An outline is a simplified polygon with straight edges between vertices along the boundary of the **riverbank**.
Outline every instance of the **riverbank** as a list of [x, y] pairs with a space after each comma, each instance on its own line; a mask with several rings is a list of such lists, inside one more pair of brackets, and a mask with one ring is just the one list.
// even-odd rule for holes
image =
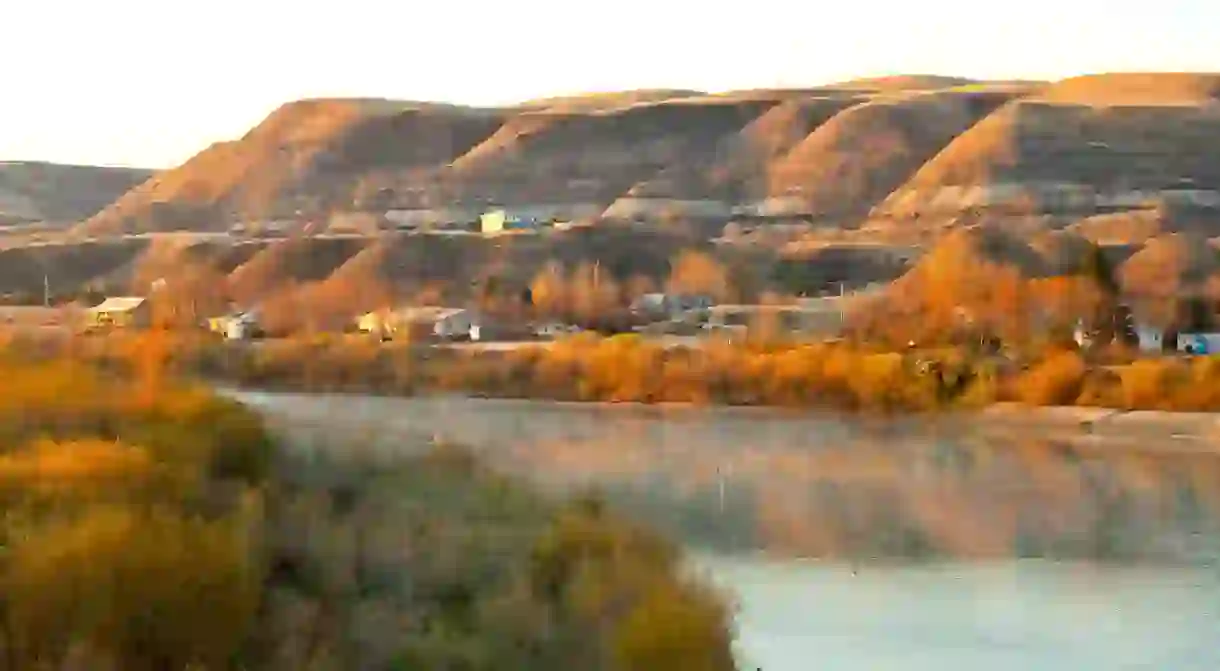
[[1078, 446], [1108, 447], [1113, 448], [1154, 441], [1156, 451], [1197, 451], [1220, 452], [1220, 413], [1208, 412], [1158, 411], [1066, 406], [1037, 407], [1010, 403], [998, 403], [968, 414], [959, 416], [983, 430], [1017, 432], [1037, 431], [1044, 434], [1072, 439]]
[[[923, 418], [980, 412], [998, 422], [1021, 414], [1011, 410], [1019, 405], [1054, 409], [1038, 415], [1040, 423], [1073, 424], [1091, 430], [1112, 424], [1146, 433], [1142, 426], [1161, 426], [1156, 431], [1200, 433], [1198, 420], [1165, 422], [1163, 414], [1220, 412], [1220, 357], [1132, 359], [1132, 353], [1112, 352], [1102, 359], [1087, 358], [1070, 349], [1052, 347], [1006, 358], [978, 354], [962, 348], [892, 352], [857, 343], [734, 343], [710, 341], [702, 349], [668, 348], [635, 336], [579, 337], [555, 342], [549, 347], [500, 352], [459, 350], [407, 344], [384, 345], [363, 339], [328, 338], [271, 342], [260, 346], [184, 339], [152, 333], [140, 337], [87, 339], [71, 346], [76, 354], [118, 366], [137, 367], [150, 357], [162, 356], [182, 373], [245, 388], [314, 393], [344, 392], [383, 395], [460, 394], [476, 397], [568, 402], [637, 403], [670, 409], [688, 406], [760, 407], [806, 411], [825, 410], [862, 416], [909, 414]], [[1114, 417], [1100, 415], [1096, 408], [1115, 409]]]
[[1155, 411], [1073, 406], [1033, 406], [1008, 402], [1000, 402], [981, 408], [933, 413], [864, 415], [817, 407], [803, 408], [764, 406], [717, 406], [704, 404], [669, 402], [562, 401], [545, 399], [474, 396], [451, 392], [425, 392], [407, 396], [392, 394], [370, 394], [359, 389], [307, 392], [290, 388], [231, 386], [222, 381], [213, 381], [222, 392], [230, 395], [319, 393], [342, 397], [414, 398], [427, 400], [470, 399], [528, 412], [544, 405], [550, 412], [579, 411], [595, 408], [600, 411], [634, 416], [691, 417], [713, 410], [721, 415], [760, 420], [798, 417], [880, 423], [896, 426], [907, 425], [936, 426], [948, 431], [956, 427], [983, 434], [1018, 435], [1033, 438], [1062, 440], [1082, 448], [1126, 449], [1142, 447], [1162, 452], [1220, 452], [1220, 412]]

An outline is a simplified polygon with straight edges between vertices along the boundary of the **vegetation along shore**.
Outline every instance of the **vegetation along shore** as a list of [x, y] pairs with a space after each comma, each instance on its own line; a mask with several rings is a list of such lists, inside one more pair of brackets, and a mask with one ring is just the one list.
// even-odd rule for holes
[[573, 503], [551, 500], [485, 469], [460, 448], [441, 446], [395, 463], [373, 462], [354, 447], [325, 462], [297, 459], [270, 438], [255, 414], [202, 388], [172, 378], [152, 359], [123, 371], [104, 370], [74, 357], [38, 362], [26, 352], [0, 351], [0, 425], [5, 439], [0, 454], [0, 670], [269, 669], [732, 669], [727, 611], [717, 594], [680, 576], [678, 552], [669, 543], [608, 513], [593, 499]]
[[[1081, 352], [1071, 344], [1051, 345], [1002, 357], [961, 346], [893, 351], [880, 346], [846, 342], [735, 343], [715, 340], [697, 348], [669, 348], [635, 335], [601, 337], [580, 335], [542, 346], [502, 351], [481, 351], [380, 343], [357, 337], [329, 337], [232, 344], [154, 331], [138, 334], [79, 339], [69, 346], [79, 355], [117, 368], [130, 368], [157, 357], [181, 372], [230, 385], [284, 391], [344, 391], [396, 395], [441, 392], [493, 397], [555, 400], [819, 408], [858, 412], [941, 412], [982, 409], [998, 404], [1192, 412], [1220, 410], [1220, 357], [1149, 357], [1117, 347], [1100, 355]], [[59, 351], [65, 344], [41, 346]]]

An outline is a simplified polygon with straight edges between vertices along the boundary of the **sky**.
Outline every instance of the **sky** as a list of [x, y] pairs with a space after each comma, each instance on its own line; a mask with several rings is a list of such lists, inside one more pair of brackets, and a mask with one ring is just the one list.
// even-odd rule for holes
[[498, 105], [549, 95], [659, 87], [717, 91], [747, 88], [812, 86], [856, 77], [906, 73], [954, 75], [988, 79], [1056, 79], [1084, 73], [1130, 71], [1220, 71], [1219, 3], [1215, 0], [923, 0], [613, 0], [605, 3], [564, 0], [216, 0], [176, 3], [159, 0], [15, 0], [5, 5], [0, 42], [6, 63], [0, 75], [0, 160], [31, 160], [160, 168], [176, 165], [214, 141], [237, 138], [281, 103], [299, 98], [356, 96]]

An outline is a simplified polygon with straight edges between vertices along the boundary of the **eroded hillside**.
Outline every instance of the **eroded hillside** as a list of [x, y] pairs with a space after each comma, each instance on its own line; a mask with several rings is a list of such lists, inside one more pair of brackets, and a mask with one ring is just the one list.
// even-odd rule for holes
[[1211, 145], [1220, 127], [1220, 76], [1171, 74], [1094, 75], [1057, 82], [987, 82], [928, 75], [898, 75], [803, 89], [736, 91], [714, 94], [679, 89], [630, 91], [544, 99], [496, 109], [382, 100], [308, 100], [284, 105], [242, 138], [213, 145], [179, 167], [152, 177], [87, 222], [80, 231], [90, 235], [187, 229], [216, 231], [271, 220], [334, 222], [336, 216], [362, 215], [365, 228], [379, 221], [469, 222], [491, 206], [507, 206], [541, 219], [727, 219], [735, 213], [804, 218], [836, 226], [907, 226], [979, 217], [1051, 217], [1042, 223], [1061, 228], [1092, 216], [1121, 214], [1144, 222], [1155, 207], [1179, 213], [1142, 228], [1124, 219], [1093, 219], [1087, 237], [1104, 238], [1114, 230], [1138, 228], [1148, 237], [1185, 224], [1207, 227], [1206, 212], [1220, 208], [1220, 168]]
[[[1126, 213], [1138, 220], [1149, 220], [1148, 211], [1159, 208], [1211, 212], [1220, 207], [1220, 164], [1217, 139], [1220, 135], [1220, 75], [1108, 75], [1067, 80], [1005, 106], [953, 140], [878, 207], [875, 214], [904, 220], [964, 214], [1018, 215], [1044, 213], [1059, 215], [1065, 221], [1103, 214]], [[1107, 226], [1129, 225], [1124, 216], [1091, 223], [1091, 236], [1104, 237]]]

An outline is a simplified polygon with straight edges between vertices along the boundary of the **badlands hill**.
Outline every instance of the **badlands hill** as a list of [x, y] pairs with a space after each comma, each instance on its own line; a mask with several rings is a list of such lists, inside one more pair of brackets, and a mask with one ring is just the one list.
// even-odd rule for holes
[[1213, 212], [1220, 204], [1220, 75], [1150, 74], [1086, 76], [1053, 84], [1008, 103], [951, 141], [874, 210], [877, 215], [909, 220], [939, 215], [982, 214], [1054, 214], [1064, 221], [1114, 213], [1142, 213], [1160, 208]]
[[[0, 202], [29, 214], [87, 217], [73, 232], [102, 240], [91, 247], [5, 250], [0, 265], [0, 292], [38, 292], [48, 263], [57, 282], [142, 291], [149, 281], [191, 268], [200, 286], [220, 286], [243, 302], [304, 291], [376, 301], [442, 284], [467, 291], [492, 275], [522, 284], [552, 261], [571, 267], [596, 262], [618, 281], [663, 282], [671, 259], [684, 248], [707, 246], [708, 236], [735, 215], [746, 229], [785, 230], [774, 221], [740, 215], [770, 215], [793, 225], [790, 245], [755, 244], [749, 236], [718, 249], [724, 263], [748, 265], [755, 284], [794, 279], [820, 286], [891, 279], [907, 271], [920, 250], [895, 252], [898, 241], [932, 250], [900, 287], [924, 295], [975, 281], [930, 270], [960, 257], [984, 259], [973, 266], [1037, 277], [1060, 274], [1087, 238], [1134, 257], [1122, 276], [1127, 290], [1149, 292], [1219, 283], [1204, 241], [1220, 234], [1220, 74], [1099, 74], [1056, 82], [986, 82], [922, 75], [883, 77], [809, 88], [730, 91], [649, 90], [549, 98], [496, 108], [367, 99], [309, 100], [285, 104], [240, 138], [215, 144], [176, 168], [150, 175], [128, 174], [135, 186], [103, 208], [96, 183], [84, 179], [39, 191], [0, 179]], [[495, 204], [546, 219], [654, 219], [661, 229], [606, 226], [536, 237], [414, 236], [369, 239], [315, 238], [252, 242], [128, 240], [111, 245], [104, 240], [122, 233], [211, 232], [272, 220], [370, 222], [470, 221]], [[946, 231], [973, 229], [978, 224], [1000, 229], [1019, 243], [972, 233], [935, 245]], [[698, 220], [709, 226], [671, 226]]]
[[38, 162], [0, 161], [0, 225], [31, 223], [43, 223], [60, 226], [75, 223], [94, 214], [126, 192], [145, 181], [152, 175], [152, 171], [128, 168], [66, 165]]
[[231, 224], [285, 218], [319, 219], [355, 212], [442, 219], [469, 219], [496, 203], [563, 218], [608, 217], [727, 216], [732, 208], [823, 217], [857, 216], [882, 200], [946, 145], [1007, 102], [1038, 89], [1038, 84], [969, 82], [961, 79], [911, 76], [858, 81], [811, 89], [738, 91], [714, 94], [680, 90], [643, 91], [536, 100], [513, 107], [489, 108], [378, 100], [308, 100], [286, 104], [241, 138], [212, 145], [182, 165], [154, 176], [84, 223], [82, 230], [91, 235], [170, 230], [223, 230]]
[[286, 104], [241, 138], [213, 145], [175, 169], [155, 175], [85, 222], [80, 230], [89, 235], [172, 230], [219, 231], [236, 224], [278, 219], [325, 221], [354, 213], [405, 220], [471, 220], [491, 205], [509, 206], [543, 218], [675, 219], [685, 217], [728, 218], [732, 212], [798, 217], [838, 227], [937, 228], [964, 220], [1030, 218], [1053, 228], [1081, 225], [1087, 237], [1102, 239], [1135, 229], [1141, 240], [1182, 229], [1207, 229], [1220, 202], [1220, 74], [1100, 74], [1053, 82], [980, 82], [957, 78], [914, 75], [858, 80], [800, 90], [751, 90], [712, 94], [686, 90], [647, 90], [540, 99], [501, 109], [378, 100], [309, 100]]

